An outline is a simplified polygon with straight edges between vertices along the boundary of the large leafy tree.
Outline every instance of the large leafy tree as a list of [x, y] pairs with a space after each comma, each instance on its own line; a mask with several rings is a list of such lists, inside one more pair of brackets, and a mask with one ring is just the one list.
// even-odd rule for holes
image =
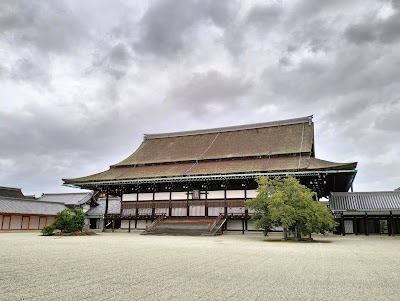
[[255, 220], [255, 228], [263, 229], [266, 236], [270, 230], [271, 224], [275, 223], [281, 225], [284, 230], [284, 235], [287, 239], [287, 232], [288, 228], [295, 228], [296, 237], [300, 238], [302, 234], [309, 235], [312, 233], [325, 233], [334, 230], [337, 224], [329, 210], [325, 205], [315, 200], [315, 193], [310, 190], [305, 186], [300, 184], [296, 178], [292, 177], [281, 178], [279, 177], [271, 179], [266, 176], [262, 176], [257, 179], [258, 185], [258, 194], [256, 198], [246, 201], [246, 207], [255, 211], [251, 218]]

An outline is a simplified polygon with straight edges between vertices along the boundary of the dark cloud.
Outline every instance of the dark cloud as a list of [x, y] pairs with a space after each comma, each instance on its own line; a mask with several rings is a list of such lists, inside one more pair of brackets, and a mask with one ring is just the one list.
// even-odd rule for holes
[[195, 113], [195, 114], [207, 109], [207, 104], [212, 104], [216, 106], [221, 105], [233, 105], [245, 95], [249, 93], [253, 85], [252, 81], [236, 76], [227, 76], [215, 70], [213, 70], [206, 72], [193, 74], [189, 80], [176, 87], [171, 93], [169, 97], [171, 101]]
[[89, 74], [95, 70], [99, 70], [108, 74], [114, 79], [118, 80], [125, 76], [126, 72], [131, 64], [133, 59], [133, 55], [130, 49], [124, 44], [118, 43], [117, 45], [111, 46], [109, 50], [105, 52], [102, 56], [94, 57], [94, 61], [92, 65], [89, 70]]
[[348, 41], [357, 44], [361, 44], [375, 41], [386, 44], [398, 43], [400, 39], [400, 10], [384, 20], [378, 19], [371, 20], [367, 18], [364, 22], [352, 24], [347, 27], [345, 31], [345, 36]]
[[64, 2], [56, 1], [42, 1], [38, 2], [26, 1], [2, 1], [0, 12], [0, 26], [4, 35], [9, 43], [26, 48], [32, 47], [45, 53], [52, 52], [65, 52], [70, 50], [77, 46], [77, 42], [88, 39], [88, 31], [85, 31], [86, 26], [83, 26], [85, 20], [79, 17], [78, 12], [67, 6]]
[[247, 23], [255, 27], [261, 31], [269, 31], [278, 21], [282, 15], [283, 11], [282, 7], [277, 5], [263, 6], [257, 5], [250, 10], [246, 18]]
[[233, 3], [229, 1], [205, 1], [181, 0], [177, 1], [173, 0], [168, 0], [164, 1], [156, 1], [155, 4], [148, 9], [140, 21], [141, 35], [140, 40], [134, 43], [135, 48], [142, 53], [155, 55], [160, 57], [171, 58], [176, 57], [188, 48], [197, 47], [192, 43], [195, 43], [195, 29], [199, 24], [209, 26], [211, 31], [213, 26], [222, 27], [227, 25], [234, 17]]

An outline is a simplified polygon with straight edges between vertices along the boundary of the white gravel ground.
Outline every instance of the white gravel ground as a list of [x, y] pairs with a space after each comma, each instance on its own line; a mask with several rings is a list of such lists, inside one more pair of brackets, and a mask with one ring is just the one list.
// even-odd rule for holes
[[95, 236], [75, 237], [41, 237], [38, 232], [4, 233], [0, 234], [0, 300], [210, 300], [400, 300], [400, 237], [376, 236], [316, 237], [320, 242], [302, 243], [264, 241], [262, 234], [228, 234], [218, 237], [188, 237], [140, 236], [139, 232], [129, 233], [101, 233]]

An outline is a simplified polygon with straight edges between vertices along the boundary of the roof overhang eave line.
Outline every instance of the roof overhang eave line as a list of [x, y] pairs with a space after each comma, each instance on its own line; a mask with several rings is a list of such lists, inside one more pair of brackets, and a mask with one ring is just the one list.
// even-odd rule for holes
[[235, 174], [215, 175], [193, 176], [174, 177], [156, 178], [149, 178], [126, 180], [93, 181], [87, 182], [73, 183], [63, 184], [63, 186], [78, 188], [89, 185], [103, 185], [126, 184], [138, 184], [152, 182], [178, 182], [194, 180], [213, 180], [236, 179], [242, 179], [255, 178], [259, 176], [291, 176], [289, 175], [298, 176], [313, 176], [323, 174], [352, 173], [356, 173], [356, 170], [325, 170], [321, 171], [307, 171], [285, 172], [271, 172], [259, 173]]

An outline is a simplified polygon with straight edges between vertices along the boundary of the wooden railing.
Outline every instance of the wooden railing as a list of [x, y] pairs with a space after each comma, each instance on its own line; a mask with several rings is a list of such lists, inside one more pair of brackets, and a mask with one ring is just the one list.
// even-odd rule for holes
[[214, 221], [209, 230], [210, 234], [212, 232], [217, 225], [221, 223], [221, 221], [224, 217], [224, 215], [219, 215]]
[[162, 215], [158, 215], [158, 216], [150, 225], [146, 225], [146, 232], [148, 232], [152, 230], [162, 219], [166, 218], [166, 214], [160, 214]]

